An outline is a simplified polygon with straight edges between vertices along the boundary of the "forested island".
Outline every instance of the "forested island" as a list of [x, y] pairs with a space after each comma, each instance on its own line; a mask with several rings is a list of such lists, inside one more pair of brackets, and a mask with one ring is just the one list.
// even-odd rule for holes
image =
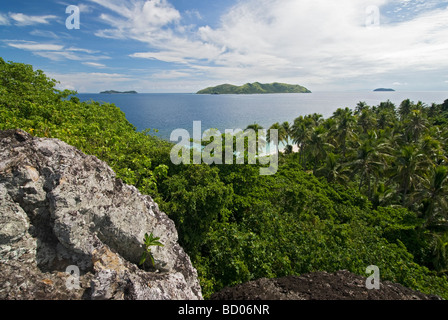
[[395, 92], [395, 90], [390, 88], [377, 88], [379, 89], [375, 89], [374, 92]]
[[199, 91], [198, 90], [197, 94], [265, 94], [288, 93], [311, 93], [311, 91], [304, 87], [299, 85], [295, 85], [280, 83], [262, 84], [258, 82], [253, 83], [248, 83], [241, 86], [237, 86], [229, 84], [225, 84], [207, 88]]
[[100, 94], [138, 94], [138, 92], [134, 91], [123, 91], [125, 92], [113, 90], [109, 90], [107, 91], [100, 92]]
[[[179, 243], [185, 249], [198, 273], [205, 299], [225, 287], [263, 278], [273, 278], [319, 271], [335, 272], [343, 269], [365, 277], [367, 266], [376, 265], [381, 271], [381, 281], [394, 281], [414, 290], [448, 299], [448, 102], [427, 104], [405, 100], [399, 106], [387, 101], [372, 106], [362, 102], [352, 108], [337, 109], [329, 119], [317, 114], [299, 116], [291, 123], [275, 123], [270, 127], [279, 130], [279, 140], [299, 146], [298, 153], [290, 146], [279, 157], [278, 173], [271, 176], [259, 176], [261, 164], [231, 165], [174, 165], [169, 158], [173, 145], [146, 132], [137, 131], [116, 105], [91, 101], [82, 103], [73, 91], [55, 89], [56, 81], [49, 78], [41, 71], [20, 63], [6, 62], [0, 57], [0, 130], [21, 129], [35, 136], [59, 139], [106, 162], [126, 184], [134, 185], [141, 193], [151, 196], [175, 223], [179, 236]], [[250, 128], [261, 127], [251, 123]]]

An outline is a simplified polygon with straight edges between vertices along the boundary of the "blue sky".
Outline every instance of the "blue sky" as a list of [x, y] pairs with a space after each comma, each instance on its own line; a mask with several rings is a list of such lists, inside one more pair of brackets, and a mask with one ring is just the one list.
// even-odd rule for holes
[[[0, 55], [3, 59], [30, 64], [61, 82], [59, 86], [81, 92], [96, 92], [112, 89], [152, 93], [161, 92], [194, 92], [205, 87], [226, 83], [241, 85], [248, 82], [283, 82], [303, 85], [314, 91], [370, 91], [378, 87], [391, 87], [401, 91], [448, 91], [448, 0], [212, 0], [88, 0], [82, 1], [60, 0], [3, 1], [0, 7]], [[67, 29], [66, 20], [69, 16], [65, 10], [70, 4], [80, 8], [80, 29]], [[373, 8], [377, 8], [379, 15], [375, 15]]]

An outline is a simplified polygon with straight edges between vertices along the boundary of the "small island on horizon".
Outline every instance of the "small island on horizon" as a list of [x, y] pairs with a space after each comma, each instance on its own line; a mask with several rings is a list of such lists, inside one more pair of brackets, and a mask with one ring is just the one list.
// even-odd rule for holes
[[304, 87], [299, 85], [295, 85], [280, 83], [262, 84], [258, 82], [253, 83], [248, 83], [241, 86], [237, 86], [229, 84], [225, 84], [213, 87], [211, 87], [198, 91], [197, 94], [265, 94], [288, 93], [311, 93], [311, 91]]
[[124, 92], [113, 90], [108, 90], [106, 91], [100, 92], [100, 94], [138, 94], [138, 92], [134, 91], [124, 91]]
[[375, 89], [374, 92], [395, 92], [395, 90], [390, 88], [377, 88], [379, 89]]

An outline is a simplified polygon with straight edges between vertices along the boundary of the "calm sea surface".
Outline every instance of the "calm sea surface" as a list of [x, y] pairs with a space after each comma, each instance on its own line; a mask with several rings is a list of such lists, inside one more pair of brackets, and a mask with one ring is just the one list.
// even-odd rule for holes
[[433, 103], [443, 103], [448, 97], [448, 92], [318, 92], [309, 94], [235, 95], [207, 95], [185, 94], [147, 94], [125, 95], [90, 94], [77, 94], [81, 101], [87, 101], [92, 100], [102, 102], [113, 103], [125, 113], [127, 118], [139, 131], [150, 128], [160, 130], [156, 135], [164, 139], [169, 140], [172, 131], [176, 129], [186, 129], [192, 134], [193, 121], [202, 121], [202, 132], [210, 128], [215, 128], [224, 133], [225, 129], [245, 129], [249, 124], [257, 123], [268, 129], [274, 123], [288, 121], [292, 123], [294, 119], [301, 115], [316, 113], [322, 114], [326, 118], [331, 116], [336, 109], [348, 107], [354, 109], [359, 101], [365, 101], [368, 105], [373, 106], [385, 101], [390, 100], [398, 106], [404, 100], [408, 98], [415, 102], [421, 101], [429, 105]]

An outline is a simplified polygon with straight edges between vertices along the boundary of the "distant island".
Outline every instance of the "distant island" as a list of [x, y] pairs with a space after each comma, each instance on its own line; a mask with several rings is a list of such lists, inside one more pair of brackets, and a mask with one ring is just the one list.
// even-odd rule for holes
[[229, 84], [225, 84], [214, 87], [211, 87], [198, 91], [197, 94], [263, 94], [286, 93], [311, 93], [311, 91], [304, 87], [299, 85], [295, 85], [280, 83], [262, 84], [258, 82], [253, 83], [248, 83], [241, 86], [237, 86]]
[[375, 89], [374, 92], [395, 92], [395, 91], [394, 89], [386, 88], [377, 88], [379, 89]]
[[138, 94], [138, 92], [134, 91], [126, 91], [122, 92], [113, 90], [110, 90], [106, 91], [100, 92], [100, 94]]

